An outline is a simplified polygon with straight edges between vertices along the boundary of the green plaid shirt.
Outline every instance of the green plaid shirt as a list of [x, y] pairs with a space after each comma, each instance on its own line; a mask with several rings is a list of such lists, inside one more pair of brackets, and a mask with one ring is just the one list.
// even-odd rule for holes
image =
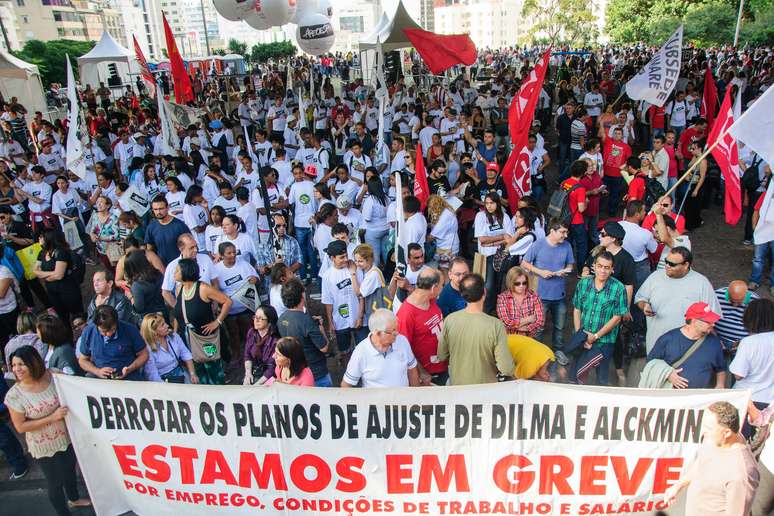
[[[628, 311], [625, 287], [621, 282], [611, 276], [601, 290], [597, 290], [594, 283], [594, 276], [581, 279], [577, 285], [573, 297], [573, 306], [581, 311], [581, 328], [591, 333], [597, 333], [613, 316], [623, 316]], [[595, 344], [615, 343], [620, 326], [616, 326], [613, 330], [599, 339]]]

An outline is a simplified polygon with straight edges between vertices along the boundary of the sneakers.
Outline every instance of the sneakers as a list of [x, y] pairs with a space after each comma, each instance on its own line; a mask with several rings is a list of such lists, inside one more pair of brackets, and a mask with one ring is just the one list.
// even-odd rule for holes
[[750, 240], [743, 240], [743, 245], [748, 246], [752, 246], [753, 244], [754, 243]]
[[11, 474], [10, 479], [11, 481], [20, 479], [27, 475], [29, 471], [29, 466], [27, 466], [22, 472], [18, 473], [15, 472]]
[[749, 290], [753, 291], [757, 290], [760, 285], [758, 283], [751, 281], [747, 284]]
[[567, 366], [569, 362], [569, 360], [567, 356], [560, 350], [559, 350], [554, 351], [557, 362], [562, 366]]

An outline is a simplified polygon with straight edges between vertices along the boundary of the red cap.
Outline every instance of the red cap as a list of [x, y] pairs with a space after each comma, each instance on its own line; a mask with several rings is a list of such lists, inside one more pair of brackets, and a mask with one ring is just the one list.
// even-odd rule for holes
[[713, 324], [721, 319], [720, 315], [712, 311], [707, 303], [702, 302], [698, 302], [691, 305], [687, 310], [685, 314], [685, 319], [688, 320], [698, 319]]
[[310, 164], [305, 166], [304, 171], [305, 174], [312, 177], [317, 177], [318, 173], [317, 172], [317, 168], [314, 164]]
[[489, 162], [486, 167], [486, 170], [492, 170], [496, 172], [499, 172], [499, 167], [497, 163], [493, 161], [491, 162]]

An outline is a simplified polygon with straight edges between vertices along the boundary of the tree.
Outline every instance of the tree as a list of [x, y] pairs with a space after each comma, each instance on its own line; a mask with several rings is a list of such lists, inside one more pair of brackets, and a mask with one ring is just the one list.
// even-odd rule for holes
[[55, 40], [46, 42], [38, 40], [28, 40], [21, 51], [12, 53], [17, 57], [38, 66], [43, 84], [47, 85], [53, 82], [60, 83], [66, 83], [66, 55], [69, 55], [76, 77], [79, 69], [76, 65], [76, 59], [87, 53], [95, 46], [96, 42], [92, 41]]
[[240, 56], [246, 57], [247, 53], [247, 44], [243, 42], [240, 42], [234, 39], [230, 39], [227, 46], [230, 53], [237, 54], [242, 55]]
[[289, 41], [282, 41], [265, 44], [253, 45], [249, 56], [249, 60], [254, 63], [262, 63], [271, 60], [277, 60], [294, 56], [297, 52], [296, 47]]
[[553, 44], [567, 44], [573, 46], [586, 46], [597, 41], [598, 34], [596, 23], [596, 19], [591, 10], [590, 3], [583, 0], [525, 0], [522, 10], [522, 17], [532, 20], [526, 40], [533, 41], [537, 39], [546, 39]]

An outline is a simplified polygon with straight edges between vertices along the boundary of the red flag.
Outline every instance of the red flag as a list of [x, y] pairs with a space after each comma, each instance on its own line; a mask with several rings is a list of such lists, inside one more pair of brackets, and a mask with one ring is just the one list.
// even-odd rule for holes
[[192, 85], [177, 47], [173, 34], [164, 14], [162, 14], [168, 56], [170, 61], [171, 73], [174, 86], [175, 102], [178, 104], [185, 104], [194, 100]]
[[435, 74], [439, 74], [456, 64], [473, 65], [477, 59], [477, 50], [475, 45], [468, 34], [442, 35], [420, 29], [402, 29], [418, 52], [431, 72]]
[[712, 149], [712, 154], [719, 166], [725, 180], [725, 193], [724, 210], [726, 224], [735, 225], [740, 219], [742, 212], [742, 199], [740, 179], [740, 171], [738, 157], [737, 140], [727, 131], [733, 124], [736, 116], [740, 115], [732, 104], [731, 95], [732, 88], [728, 88], [714, 125], [707, 141], [708, 145], [712, 146], [716, 141], [720, 140]]
[[147, 63], [146, 59], [136, 38], [133, 34], [134, 47], [137, 61], [140, 67], [141, 75], [149, 95], [155, 97], [156, 92], [155, 81]]
[[707, 120], [708, 126], [708, 131], [712, 128], [718, 102], [718, 93], [712, 73], [708, 65], [705, 71], [703, 96], [700, 111], [701, 116]]
[[424, 210], [430, 194], [426, 171], [422, 151], [421, 143], [418, 143], [416, 151], [415, 174], [414, 187], [413, 192], [415, 197], [419, 199], [421, 203], [421, 209]]
[[530, 169], [530, 154], [527, 149], [528, 137], [533, 118], [536, 105], [540, 95], [550, 55], [551, 49], [549, 48], [534, 67], [514, 98], [509, 109], [509, 127], [512, 145], [511, 153], [503, 169], [502, 176], [508, 191], [508, 198], [511, 209], [514, 213], [518, 206], [518, 202], [521, 197], [531, 192]]

